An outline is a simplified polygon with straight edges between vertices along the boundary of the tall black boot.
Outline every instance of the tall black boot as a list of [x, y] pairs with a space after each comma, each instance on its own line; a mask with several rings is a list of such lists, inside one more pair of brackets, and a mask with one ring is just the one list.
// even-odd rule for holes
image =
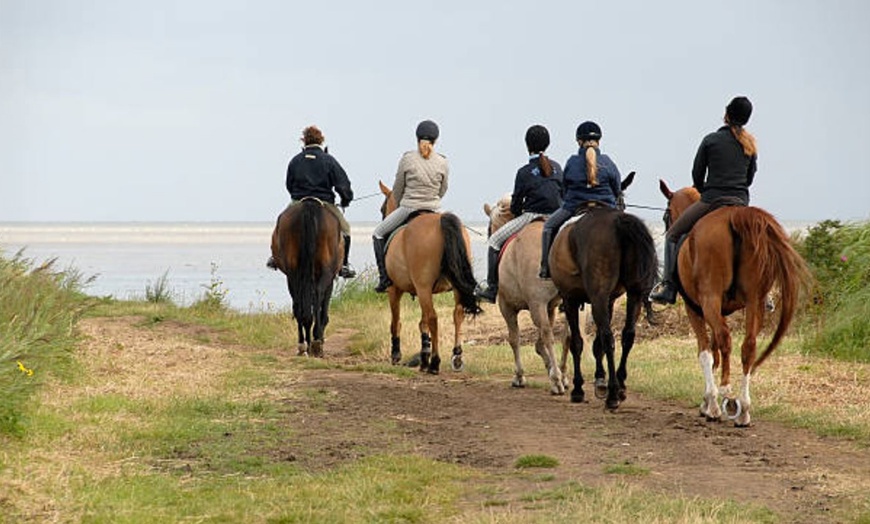
[[542, 234], [542, 251], [541, 266], [539, 276], [542, 279], [550, 279], [549, 256], [550, 249], [552, 245], [555, 231], [551, 229], [544, 228]]
[[385, 262], [386, 239], [380, 239], [373, 236], [373, 245], [376, 262], [379, 273], [379, 281], [375, 288], [376, 292], [381, 293], [385, 292], [392, 284], [392, 283], [387, 273]]
[[666, 242], [664, 248], [664, 257], [663, 280], [658, 287], [658, 290], [650, 294], [650, 300], [658, 303], [669, 304], [674, 304], [676, 300], [676, 286], [674, 282], [674, 277], [677, 255], [677, 251], [678, 241], [672, 241], [666, 238]]
[[499, 281], [498, 270], [500, 250], [490, 247], [488, 250], [488, 261], [487, 280], [485, 285], [479, 285], [475, 291], [475, 296], [490, 303], [495, 303], [498, 291], [498, 283]]
[[342, 267], [339, 272], [339, 276], [346, 279], [352, 278], [356, 278], [356, 272], [354, 268], [349, 264], [349, 256], [351, 241], [351, 236], [343, 233], [344, 241], [344, 254], [343, 263]]

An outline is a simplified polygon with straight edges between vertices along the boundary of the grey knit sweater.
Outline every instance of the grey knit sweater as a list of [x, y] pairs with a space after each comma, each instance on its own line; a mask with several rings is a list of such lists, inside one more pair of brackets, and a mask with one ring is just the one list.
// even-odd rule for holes
[[407, 151], [402, 157], [399, 163], [393, 188], [393, 195], [400, 206], [416, 210], [435, 210], [440, 208], [440, 201], [446, 192], [448, 187], [449, 166], [445, 157], [436, 152], [432, 153], [427, 160], [417, 151]]

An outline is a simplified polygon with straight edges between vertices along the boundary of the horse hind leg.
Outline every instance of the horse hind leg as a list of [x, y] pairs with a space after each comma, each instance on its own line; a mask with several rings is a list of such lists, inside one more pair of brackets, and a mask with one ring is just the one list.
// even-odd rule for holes
[[501, 300], [499, 303], [502, 315], [506, 323], [508, 331], [508, 341], [513, 353], [515, 362], [515, 377], [511, 383], [512, 387], [519, 388], [523, 388], [527, 386], [520, 354], [518, 316], [517, 311], [502, 305]]
[[714, 357], [713, 350], [709, 345], [709, 339], [707, 331], [707, 326], [703, 318], [687, 307], [686, 309], [688, 318], [696, 336], [698, 348], [698, 360], [705, 383], [705, 389], [699, 409], [700, 415], [709, 420], [719, 420], [721, 416], [720, 408], [717, 402], [719, 393], [713, 373], [714, 365]]
[[431, 292], [419, 293], [418, 298], [422, 313], [419, 325], [421, 336], [421, 371], [427, 371], [431, 374], [439, 374], [441, 361], [438, 350], [439, 346], [438, 321], [436, 312], [434, 307], [433, 296]]
[[390, 331], [391, 335], [391, 353], [390, 357], [392, 365], [398, 365], [401, 361], [401, 345], [400, 341], [401, 325], [400, 310], [401, 294], [394, 285], [388, 289], [391, 317]]
[[626, 306], [626, 312], [625, 323], [621, 335], [621, 354], [620, 363], [617, 372], [617, 377], [619, 389], [619, 397], [620, 401], [624, 401], [626, 397], [627, 363], [636, 335], [635, 328], [643, 300], [643, 296], [629, 295]]
[[751, 425], [750, 411], [751, 407], [750, 384], [752, 368], [756, 359], [757, 349], [757, 338], [762, 326], [762, 310], [765, 306], [760, 305], [760, 301], [767, 298], [748, 303], [745, 312], [745, 335], [741, 349], [742, 377], [740, 391], [736, 400], [729, 404], [726, 411], [728, 418], [734, 421], [736, 427], [747, 427]]
[[579, 303], [571, 301], [565, 301], [565, 315], [569, 330], [568, 338], [573, 364], [573, 371], [574, 375], [573, 380], [574, 387], [571, 393], [571, 402], [577, 403], [581, 403], [585, 401], [585, 394], [582, 387], [584, 383], [581, 370], [581, 358], [583, 346], [583, 340], [580, 336], [579, 318]]
[[548, 376], [551, 383], [551, 394], [556, 395], [561, 395], [565, 393], [565, 389], [560, 368], [557, 366], [553, 348], [554, 344], [554, 339], [552, 326], [546, 304], [533, 304], [530, 310], [533, 322], [537, 328], [538, 336], [535, 347], [536, 351], [541, 357], [548, 372]]
[[464, 369], [462, 351], [462, 328], [466, 313], [465, 308], [462, 304], [458, 291], [454, 291], [454, 307], [453, 312], [454, 334], [454, 339], [453, 354], [451, 360], [451, 368], [455, 371], [460, 371]]

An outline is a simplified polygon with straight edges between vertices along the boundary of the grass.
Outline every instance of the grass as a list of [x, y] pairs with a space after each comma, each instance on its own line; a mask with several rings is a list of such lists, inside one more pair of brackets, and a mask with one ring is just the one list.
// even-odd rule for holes
[[[236, 313], [222, 306], [222, 284], [215, 276], [208, 288], [211, 297], [184, 308], [169, 300], [129, 302], [85, 299], [78, 290], [82, 279], [74, 272], [38, 267], [20, 257], [0, 261], [0, 325], [12, 327], [0, 332], [0, 387], [13, 394], [6, 426], [0, 425], [0, 521], [173, 522], [188, 520], [222, 522], [550, 522], [567, 518], [615, 522], [777, 522], [777, 514], [759, 506], [645, 490], [637, 483], [652, 471], [631, 461], [604, 466], [611, 479], [595, 487], [561, 477], [557, 459], [544, 455], [523, 455], [515, 461], [519, 471], [505, 476], [421, 457], [409, 451], [371, 455], [314, 471], [289, 458], [292, 443], [311, 437], [302, 426], [288, 422], [297, 411], [323, 412], [332, 400], [327, 389], [294, 387], [296, 376], [308, 369], [330, 368], [413, 377], [415, 370], [388, 365], [389, 314], [385, 299], [362, 284], [345, 283], [332, 305], [330, 331], [354, 330], [348, 344], [355, 364], [313, 359], [285, 360], [282, 355], [294, 352], [295, 324], [288, 312]], [[753, 384], [756, 417], [808, 428], [823, 434], [870, 444], [870, 412], [853, 399], [866, 397], [870, 365], [830, 359], [805, 347], [812, 330], [800, 328], [759, 372]], [[629, 365], [631, 393], [695, 405], [703, 388], [692, 338], [639, 340]], [[76, 361], [73, 353], [80, 338], [74, 327], [81, 316], [139, 317], [141, 329], [179, 336], [170, 346], [194, 357], [184, 362], [174, 354], [132, 357], [130, 373], [119, 372], [115, 361], [128, 350], [122, 342], [88, 351], [89, 359]], [[468, 343], [467, 374], [510, 382], [514, 370], [509, 346]], [[417, 303], [404, 299], [402, 337], [407, 357], [419, 343]], [[539, 356], [526, 350], [522, 358], [533, 388], [549, 388]], [[449, 325], [450, 296], [436, 299], [443, 325]], [[870, 523], [867, 501], [847, 518]], [[814, 391], [828, 393], [835, 388], [834, 402], [822, 404]], [[442, 329], [442, 348], [451, 348], [452, 328]], [[21, 372], [18, 361], [35, 375]]]

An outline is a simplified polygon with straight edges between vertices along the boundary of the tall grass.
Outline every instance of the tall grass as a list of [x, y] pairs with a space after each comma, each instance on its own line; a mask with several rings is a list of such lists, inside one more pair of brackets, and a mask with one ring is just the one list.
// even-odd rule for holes
[[828, 220], [810, 228], [806, 237], [797, 240], [797, 248], [810, 266], [817, 280], [810, 315], [817, 327], [816, 336], [807, 338], [806, 349], [847, 360], [870, 362], [870, 223], [849, 224]]
[[23, 430], [23, 416], [27, 402], [47, 374], [61, 370], [68, 361], [76, 340], [74, 327], [77, 320], [91, 302], [80, 292], [86, 282], [78, 271], [55, 269], [55, 260], [51, 259], [38, 265], [23, 256], [21, 251], [9, 258], [0, 255], [0, 434], [20, 434]]

